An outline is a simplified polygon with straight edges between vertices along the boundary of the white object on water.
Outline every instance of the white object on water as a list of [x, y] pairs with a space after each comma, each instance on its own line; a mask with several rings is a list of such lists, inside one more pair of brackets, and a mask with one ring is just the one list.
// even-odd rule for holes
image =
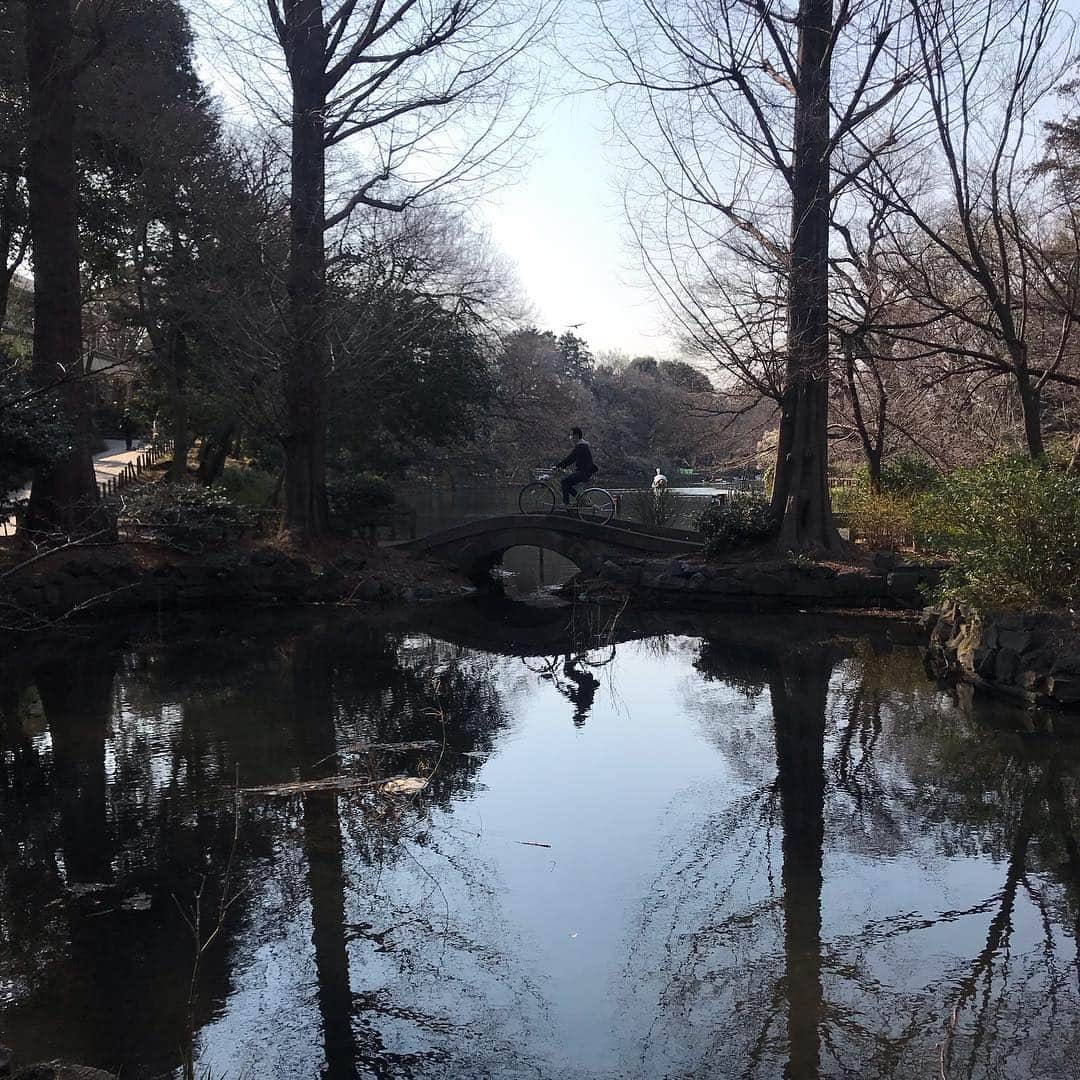
[[657, 466], [652, 483], [652, 488], [654, 492], [666, 489], [668, 485], [668, 479]]
[[428, 779], [416, 777], [405, 777], [392, 779], [382, 784], [381, 789], [385, 794], [412, 794], [424, 790], [428, 785]]

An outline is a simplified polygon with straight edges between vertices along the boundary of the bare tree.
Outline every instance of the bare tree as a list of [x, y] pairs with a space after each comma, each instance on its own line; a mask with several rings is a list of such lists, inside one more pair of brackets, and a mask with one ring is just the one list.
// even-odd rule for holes
[[[829, 246], [831, 205], [850, 181], [832, 176], [832, 159], [842, 142], [862, 130], [867, 159], [895, 136], [876, 121], [902, 99], [911, 84], [903, 32], [895, 5], [843, 1], [835, 13], [832, 0], [801, 0], [796, 8], [755, 0], [720, 5], [647, 0], [645, 25], [614, 26], [602, 4], [598, 5], [614, 51], [606, 79], [611, 88], [634, 91], [643, 108], [623, 130], [637, 145], [647, 174], [683, 222], [680, 229], [702, 266], [723, 258], [763, 276], [783, 272], [786, 322], [780, 391], [780, 430], [773, 498], [781, 548], [830, 552], [843, 547], [832, 518], [827, 485]], [[668, 282], [668, 291], [681, 297], [695, 290], [692, 271], [686, 281]], [[726, 326], [712, 326], [710, 338], [724, 338]], [[695, 300], [677, 305], [694, 312]], [[653, 138], [639, 135], [647, 124]]]
[[[940, 375], [953, 379], [974, 376], [1009, 379], [1019, 400], [1026, 448], [1034, 459], [1045, 455], [1042, 400], [1047, 384], [1076, 382], [1066, 369], [1072, 348], [1080, 270], [1080, 234], [1072, 207], [1063, 205], [1033, 168], [1042, 152], [1033, 115], [1060, 81], [1072, 59], [1072, 35], [1056, 0], [1012, 0], [974, 5], [948, 0], [907, 0], [916, 31], [919, 89], [929, 106], [926, 130], [913, 132], [906, 154], [885, 157], [881, 169], [865, 170], [852, 179], [888, 208], [882, 219], [890, 257], [913, 302], [908, 315], [883, 329], [924, 356], [938, 355]], [[921, 174], [921, 183], [910, 182], [913, 169]]]
[[[288, 422], [285, 480], [288, 528], [300, 538], [313, 538], [326, 531], [326, 385], [332, 357], [326, 311], [327, 237], [363, 206], [398, 212], [456, 181], [474, 180], [505, 164], [503, 152], [520, 129], [517, 123], [506, 124], [515, 91], [514, 61], [536, 40], [553, 9], [553, 0], [399, 0], [391, 5], [379, 0], [267, 0], [261, 12], [284, 59], [288, 82], [291, 153], [291, 232], [287, 283], [289, 344], [285, 381]], [[334, 154], [339, 168], [327, 173], [328, 154]], [[327, 194], [338, 197], [328, 210]]]
[[[833, 228], [844, 246], [833, 253], [832, 335], [835, 345], [833, 390], [830, 415], [830, 436], [835, 442], [856, 444], [862, 454], [871, 490], [879, 489], [884, 461], [891, 450], [903, 447], [943, 465], [939, 435], [949, 430], [941, 411], [949, 411], [941, 393], [923, 380], [930, 365], [914, 346], [896, 339], [889, 329], [902, 321], [917, 322], [923, 313], [910, 298], [902, 275], [897, 274], [888, 247], [889, 202], [869, 187], [848, 221], [834, 215]], [[880, 160], [866, 168], [865, 173], [880, 172]]]

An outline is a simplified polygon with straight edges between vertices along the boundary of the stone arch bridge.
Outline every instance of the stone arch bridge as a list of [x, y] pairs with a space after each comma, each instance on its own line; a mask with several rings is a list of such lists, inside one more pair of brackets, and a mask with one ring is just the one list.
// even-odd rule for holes
[[623, 558], [682, 557], [701, 554], [703, 546], [700, 534], [682, 530], [648, 526], [616, 518], [603, 526], [565, 513], [508, 515], [471, 521], [410, 540], [387, 544], [391, 548], [419, 557], [432, 559], [453, 565], [475, 580], [481, 580], [500, 562], [504, 553], [512, 547], [540, 547], [563, 556], [575, 564], [583, 574], [597, 574], [605, 561]]

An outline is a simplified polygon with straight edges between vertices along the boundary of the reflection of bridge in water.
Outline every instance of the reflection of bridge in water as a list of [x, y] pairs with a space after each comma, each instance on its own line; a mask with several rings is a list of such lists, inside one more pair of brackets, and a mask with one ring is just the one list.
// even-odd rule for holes
[[[880, 621], [869, 615], [806, 613], [794, 620], [786, 613], [756, 613], [751, 621], [723, 611], [623, 608], [616, 604], [571, 603], [538, 605], [502, 598], [477, 597], [468, 601], [454, 601], [424, 605], [423, 632], [436, 638], [471, 649], [517, 658], [548, 657], [586, 652], [649, 638], [678, 637], [699, 638], [725, 642], [734, 650], [761, 656], [773, 655], [777, 648], [790, 648], [807, 639], [852, 643], [882, 627]], [[921, 632], [915, 623], [898, 622], [890, 627], [890, 638], [905, 645], [921, 643]]]
[[622, 519], [615, 519], [602, 525], [565, 513], [507, 515], [471, 521], [410, 540], [386, 545], [414, 556], [450, 563], [474, 579], [482, 579], [499, 563], [507, 550], [517, 547], [535, 547], [550, 550], [570, 560], [585, 574], [597, 574], [606, 560], [624, 558], [653, 558], [699, 555], [703, 548], [701, 535], [691, 531], [650, 526]]

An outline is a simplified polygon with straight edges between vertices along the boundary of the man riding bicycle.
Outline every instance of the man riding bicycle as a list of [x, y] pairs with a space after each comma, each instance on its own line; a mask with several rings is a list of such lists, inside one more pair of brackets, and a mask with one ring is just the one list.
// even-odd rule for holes
[[564, 506], [569, 507], [579, 485], [586, 482], [598, 471], [594, 461], [589, 443], [583, 439], [581, 427], [574, 426], [570, 431], [570, 437], [575, 442], [570, 454], [556, 465], [557, 469], [572, 468], [572, 473], [560, 479]]

